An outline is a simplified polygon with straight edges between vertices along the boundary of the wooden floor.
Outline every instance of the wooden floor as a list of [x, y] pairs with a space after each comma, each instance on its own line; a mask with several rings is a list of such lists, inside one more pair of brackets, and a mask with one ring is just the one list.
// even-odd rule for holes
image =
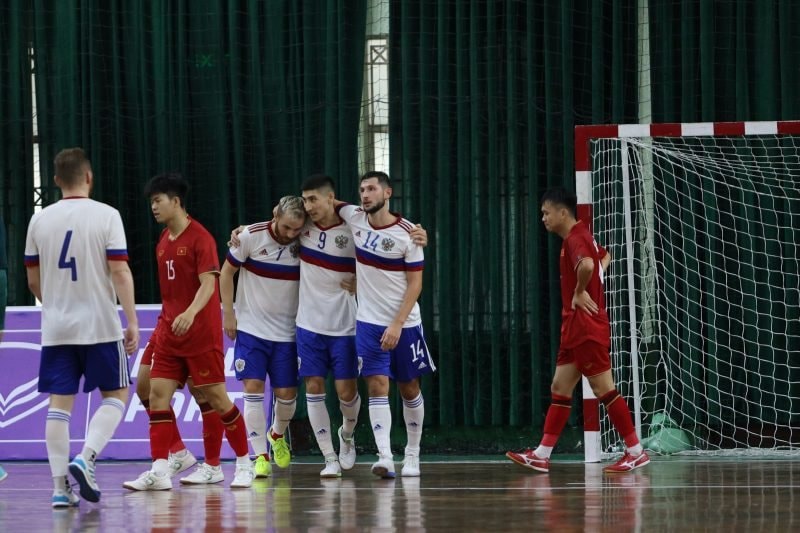
[[321, 464], [294, 464], [264, 480], [257, 480], [251, 489], [229, 489], [233, 465], [224, 465], [227, 478], [223, 484], [204, 487], [184, 487], [175, 482], [173, 491], [138, 493], [122, 489], [122, 481], [134, 478], [149, 465], [142, 463], [100, 463], [97, 476], [103, 493], [99, 505], [83, 501], [78, 509], [53, 511], [50, 506], [52, 484], [47, 463], [12, 463], [5, 465], [10, 475], [0, 486], [0, 531], [17, 532], [66, 531], [206, 531], [590, 531], [594, 532], [661, 531], [800, 531], [800, 463], [787, 460], [746, 460], [654, 459], [650, 465], [633, 473], [611, 476], [601, 474], [602, 465], [554, 460], [550, 474], [537, 474], [504, 460], [477, 462], [423, 462], [421, 478], [378, 479], [370, 474], [368, 462], [360, 462], [340, 480], [321, 480], [318, 476]]

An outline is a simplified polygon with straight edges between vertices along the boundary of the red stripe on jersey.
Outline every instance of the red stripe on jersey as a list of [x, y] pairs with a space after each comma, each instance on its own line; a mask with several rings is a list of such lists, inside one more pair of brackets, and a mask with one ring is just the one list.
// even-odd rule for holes
[[342, 264], [324, 260], [324, 259], [307, 254], [301, 254], [301, 260], [309, 264], [312, 264], [328, 270], [339, 272], [355, 273], [355, 264]]
[[364, 256], [357, 254], [357, 261], [365, 265], [374, 267], [381, 270], [394, 271], [406, 271], [406, 267], [405, 264], [393, 264], [383, 263], [379, 261], [376, 261]]
[[284, 271], [266, 270], [255, 266], [251, 263], [245, 263], [242, 268], [260, 277], [283, 280], [294, 281], [299, 281], [300, 277], [299, 269], [296, 271]]
[[268, 229], [271, 223], [267, 222], [261, 222], [263, 223], [258, 223], [251, 225], [247, 227], [248, 231], [252, 234], [260, 231], [264, 231]]

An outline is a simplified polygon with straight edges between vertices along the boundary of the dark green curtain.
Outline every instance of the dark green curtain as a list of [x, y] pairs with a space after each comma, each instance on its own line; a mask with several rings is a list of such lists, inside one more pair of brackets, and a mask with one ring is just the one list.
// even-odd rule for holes
[[28, 293], [25, 270], [22, 261], [24, 250], [24, 237], [29, 219], [33, 211], [33, 182], [32, 178], [33, 158], [33, 145], [29, 43], [29, 2], [25, 0], [10, 0], [0, 4], [0, 41], [4, 50], [0, 54], [0, 216], [6, 225], [7, 245], [8, 303], [13, 304], [25, 299]]
[[[677, 380], [669, 385], [677, 394], [671, 417], [715, 444], [729, 447], [735, 437], [753, 446], [797, 443], [795, 427], [800, 416], [790, 399], [797, 397], [798, 338], [792, 325], [798, 322], [798, 272], [796, 222], [798, 199], [790, 188], [774, 193], [766, 184], [771, 179], [792, 179], [790, 169], [764, 170], [764, 181], [728, 172], [730, 183], [722, 176], [715, 180], [700, 180], [678, 168], [676, 176], [665, 176], [664, 187], [679, 189], [679, 202], [657, 205], [655, 220], [661, 222], [685, 213], [680, 234], [662, 227], [663, 248], [681, 250], [686, 265], [666, 259], [660, 277], [676, 311], [667, 322], [672, 335], [662, 356]], [[650, 17], [654, 122], [770, 120], [800, 120], [800, 31], [800, 3], [788, 0], [682, 1], [650, 0]], [[780, 146], [788, 160], [796, 160], [797, 150], [790, 139], [767, 138], [752, 144], [737, 140], [728, 151], [733, 155], [775, 157]], [[710, 139], [693, 143], [700, 151], [722, 141]], [[745, 185], [737, 187], [734, 179], [745, 179]]]
[[560, 328], [557, 256], [561, 241], [546, 235], [539, 222], [538, 197], [548, 185], [562, 184], [574, 190], [573, 155], [573, 128], [575, 124], [637, 121], [636, 57], [637, 36], [635, 3], [620, 1], [577, 2], [465, 0], [392, 0], [390, 26], [390, 99], [391, 169], [397, 195], [394, 206], [430, 229], [431, 244], [426, 250], [425, 285], [421, 299], [427, 335], [439, 367], [434, 386], [427, 389], [426, 402], [434, 420], [443, 425], [540, 425], [549, 399], [549, 387]]
[[[32, 4], [41, 156], [43, 175], [52, 175], [52, 158], [61, 148], [80, 145], [88, 150], [96, 175], [95, 197], [120, 208], [126, 226], [139, 302], [157, 301], [158, 295], [152, 250], [159, 232], [142, 195], [142, 187], [153, 174], [169, 170], [182, 171], [193, 184], [188, 210], [217, 237], [221, 255], [230, 230], [235, 224], [267, 219], [280, 196], [297, 192], [304, 176], [317, 171], [348, 179], [357, 174], [357, 138], [362, 86], [366, 5], [363, 0], [243, 1], [202, 0], [163, 2], [100, 1], [52, 2], [37, 0]], [[53, 201], [57, 194], [50, 189], [45, 201]]]
[[800, 33], [797, 29], [800, 24], [800, 4], [793, 0], [649, 0], [653, 122], [772, 120], [795, 120], [800, 118], [800, 102], [797, 96], [800, 88]]

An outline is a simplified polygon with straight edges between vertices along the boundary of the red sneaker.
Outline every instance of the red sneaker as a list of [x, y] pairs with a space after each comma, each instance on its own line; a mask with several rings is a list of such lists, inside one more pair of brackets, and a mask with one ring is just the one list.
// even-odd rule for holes
[[643, 451], [640, 455], [633, 457], [630, 453], [626, 452], [622, 458], [615, 463], [604, 468], [604, 473], [619, 473], [628, 472], [646, 465], [650, 463], [650, 459], [646, 452]]
[[525, 452], [519, 453], [508, 451], [505, 456], [521, 466], [545, 473], [549, 472], [550, 458], [541, 458], [536, 455], [533, 450], [527, 449]]

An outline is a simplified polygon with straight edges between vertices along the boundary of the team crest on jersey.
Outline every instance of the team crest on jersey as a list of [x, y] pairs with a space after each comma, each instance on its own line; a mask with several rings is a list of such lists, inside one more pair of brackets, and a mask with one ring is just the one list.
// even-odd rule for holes
[[245, 369], [245, 360], [240, 358], [235, 360], [235, 365], [236, 371], [241, 372]]
[[335, 238], [335, 243], [338, 248], [343, 249], [346, 247], [349, 241], [348, 237], [347, 237], [343, 235], [340, 235]]
[[164, 249], [160, 249], [158, 252], [158, 256], [160, 257], [164, 254], [165, 250]]
[[395, 243], [391, 238], [385, 237], [387, 238], [382, 239], [381, 244], [382, 249], [386, 252], [388, 252], [394, 248], [395, 244]]
[[177, 255], [179, 256], [183, 256], [187, 255], [188, 248], [184, 246], [182, 247], [178, 247], [177, 250]]
[[292, 257], [293, 258], [297, 258], [299, 254], [300, 245], [297, 241], [290, 246], [289, 250]]

